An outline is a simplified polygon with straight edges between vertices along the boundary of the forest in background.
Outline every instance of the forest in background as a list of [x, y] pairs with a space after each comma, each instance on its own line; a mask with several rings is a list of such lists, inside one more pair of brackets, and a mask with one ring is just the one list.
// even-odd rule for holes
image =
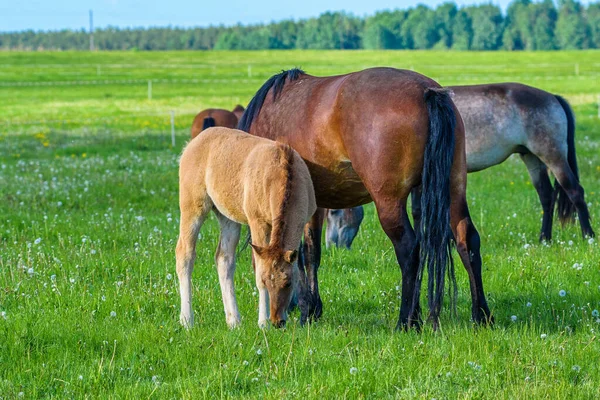
[[[359, 17], [343, 12], [326, 12], [315, 18], [274, 22], [267, 24], [183, 28], [171, 27], [127, 28], [109, 27], [95, 30], [94, 39], [96, 50], [250, 50], [273, 49], [443, 49], [466, 50], [562, 50], [600, 48], [600, 2], [591, 3], [587, 7], [575, 0], [560, 0], [557, 7], [552, 0], [533, 1], [527, 0], [515, 0], [508, 6], [506, 14], [497, 6], [492, 3], [460, 7], [450, 1], [433, 8], [421, 4], [406, 10], [380, 11], [371, 16]], [[0, 50], [89, 50], [89, 32], [82, 30], [0, 32]]]

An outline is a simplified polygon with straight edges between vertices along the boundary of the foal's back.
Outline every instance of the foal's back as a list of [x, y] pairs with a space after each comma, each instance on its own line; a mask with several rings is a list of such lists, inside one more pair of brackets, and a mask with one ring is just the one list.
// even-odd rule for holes
[[314, 213], [314, 191], [308, 170], [304, 162], [295, 151], [282, 144], [238, 130], [220, 127], [208, 128], [189, 143], [182, 155], [180, 163], [180, 190], [190, 191], [189, 196], [199, 201], [208, 195], [210, 202], [226, 217], [238, 223], [248, 224], [250, 218], [272, 221], [279, 216], [280, 210], [278, 206], [285, 188], [287, 176], [282, 169], [288, 161], [285, 157], [293, 157], [292, 174], [294, 185], [291, 202], [300, 214]]

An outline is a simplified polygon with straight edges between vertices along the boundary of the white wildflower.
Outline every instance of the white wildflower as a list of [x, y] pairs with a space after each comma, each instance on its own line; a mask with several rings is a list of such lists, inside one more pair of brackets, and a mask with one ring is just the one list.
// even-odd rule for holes
[[358, 371], [359, 370], [355, 367], [351, 367], [350, 369], [350, 373], [351, 375], [355, 375]]

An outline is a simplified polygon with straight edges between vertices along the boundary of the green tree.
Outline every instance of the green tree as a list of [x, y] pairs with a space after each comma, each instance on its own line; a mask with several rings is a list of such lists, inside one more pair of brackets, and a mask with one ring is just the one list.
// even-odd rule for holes
[[600, 48], [600, 3], [589, 4], [586, 14], [590, 30], [590, 47]]
[[457, 50], [470, 50], [473, 36], [472, 21], [469, 15], [463, 10], [459, 10], [456, 15], [454, 20], [454, 24], [452, 30], [452, 36], [453, 40], [452, 45], [452, 49]]
[[495, 50], [500, 47], [504, 26], [504, 19], [499, 7], [491, 4], [483, 4], [485, 5], [467, 7], [465, 10], [471, 18], [472, 22], [473, 35], [471, 45], [471, 50]]
[[589, 47], [589, 28], [582, 12], [582, 7], [580, 3], [574, 0], [561, 0], [559, 9], [558, 18], [556, 25], [556, 35], [558, 44], [561, 49], [584, 49]]

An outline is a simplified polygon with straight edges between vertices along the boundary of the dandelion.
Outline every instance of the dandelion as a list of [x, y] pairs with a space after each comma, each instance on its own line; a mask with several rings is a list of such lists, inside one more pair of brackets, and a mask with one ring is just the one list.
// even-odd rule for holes
[[57, 204], [58, 207], [60, 207], [64, 204], [60, 201], [58, 201]]
[[249, 364], [250, 363], [246, 360], [244, 360], [243, 363], [244, 366], [248, 366]]
[[141, 221], [145, 218], [142, 216], [137, 216], [134, 218], [138, 221]]
[[110, 316], [114, 318], [115, 316], [116, 318], [116, 314], [117, 315], [115, 311], [111, 311], [110, 314]]
[[592, 245], [594, 242], [594, 238], [589, 238], [588, 240], [588, 244]]
[[355, 367], [351, 367], [349, 372], [350, 372], [351, 375], [355, 375], [358, 371], [359, 370]]
[[573, 365], [572, 370], [576, 372], [579, 372], [581, 368], [579, 365]]
[[600, 314], [598, 310], [596, 309], [595, 308], [592, 312], [592, 316], [594, 317], [598, 317]]
[[511, 318], [512, 322], [516, 322], [517, 321], [517, 317], [516, 315], [512, 315]]
[[528, 249], [530, 246], [530, 244], [526, 243], [523, 247], [524, 249]]
[[532, 305], [532, 303], [531, 302], [527, 302], [526, 306], [529, 307], [533, 306]]
[[447, 372], [446, 375], [447, 379], [448, 378], [452, 377], [452, 372]]
[[101, 298], [102, 301], [106, 301], [106, 297], [104, 294]]
[[90, 254], [94, 255], [95, 253], [96, 255], [96, 250], [95, 249], [91, 249], [90, 252]]
[[38, 245], [40, 243], [42, 239], [41, 238], [37, 238], [34, 242], [35, 245]]
[[572, 240], [569, 240], [568, 243], [569, 246], [573, 246], [573, 244], [574, 244]]
[[52, 281], [56, 281], [56, 275], [54, 274], [53, 275], [52, 274], [50, 278], [51, 280]]
[[154, 384], [159, 385], [160, 383], [158, 376], [154, 375], [153, 377], [152, 375], [152, 381]]
[[544, 333], [540, 335], [540, 337], [543, 341], [544, 340], [547, 338], [547, 334]]
[[559, 296], [561, 297], [565, 297], [567, 293], [566, 292], [565, 290], [560, 290], [559, 292]]
[[34, 272], [34, 268], [32, 267], [30, 267], [27, 271], [29, 275], [32, 275], [36, 272]]
[[1, 311], [3, 312], [0, 312], [0, 317], [6, 320], [7, 319], [7, 315], [5, 311]]
[[169, 280], [173, 279], [172, 278], [172, 276], [170, 273], [166, 275], [166, 279]]
[[69, 280], [71, 284], [74, 284], [75, 283], [75, 279], [74, 278], [70, 278]]
[[81, 375], [79, 375], [78, 378], [79, 380], [83, 380], [83, 376]]
[[257, 355], [262, 355], [262, 350], [260, 349], [259, 348], [256, 352]]

